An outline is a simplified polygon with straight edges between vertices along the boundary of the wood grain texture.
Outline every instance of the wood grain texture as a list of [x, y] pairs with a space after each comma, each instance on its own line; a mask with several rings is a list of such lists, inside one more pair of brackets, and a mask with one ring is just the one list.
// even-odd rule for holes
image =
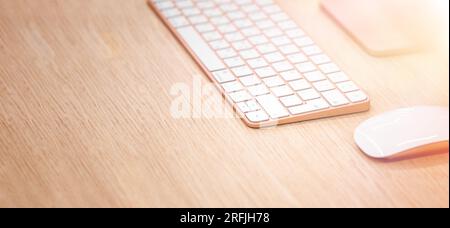
[[353, 130], [360, 122], [374, 115], [400, 107], [423, 104], [449, 106], [448, 49], [387, 58], [375, 58], [366, 54], [319, 9], [318, 1], [278, 1], [337, 63], [372, 96], [372, 110], [365, 113], [294, 124], [263, 130], [249, 129], [238, 119], [173, 119], [170, 114], [170, 105], [173, 99], [169, 92], [172, 85], [181, 82], [191, 83], [192, 75], [202, 73], [143, 0], [0, 0], [0, 207], [320, 207], [449, 207], [449, 174], [448, 153], [396, 162], [384, 162], [370, 159], [359, 152], [352, 139]]

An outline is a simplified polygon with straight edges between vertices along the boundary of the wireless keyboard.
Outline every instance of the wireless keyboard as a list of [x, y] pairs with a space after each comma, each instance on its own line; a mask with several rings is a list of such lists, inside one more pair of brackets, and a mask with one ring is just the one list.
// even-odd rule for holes
[[369, 109], [369, 98], [314, 42], [273, 0], [150, 0], [150, 5], [190, 53], [204, 71], [217, 86], [239, 115], [249, 127], [257, 128], [365, 111]]

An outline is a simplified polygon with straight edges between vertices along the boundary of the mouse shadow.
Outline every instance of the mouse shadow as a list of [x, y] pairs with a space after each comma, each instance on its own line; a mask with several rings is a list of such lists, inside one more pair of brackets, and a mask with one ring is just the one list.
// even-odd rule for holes
[[414, 161], [416, 166], [423, 167], [431, 167], [450, 163], [449, 162], [449, 152], [448, 148], [446, 149], [437, 149], [429, 151], [425, 153], [407, 154], [403, 155], [401, 154], [397, 156], [391, 158], [385, 159], [378, 159], [370, 157], [368, 158], [374, 161], [381, 164], [400, 164], [408, 162]]

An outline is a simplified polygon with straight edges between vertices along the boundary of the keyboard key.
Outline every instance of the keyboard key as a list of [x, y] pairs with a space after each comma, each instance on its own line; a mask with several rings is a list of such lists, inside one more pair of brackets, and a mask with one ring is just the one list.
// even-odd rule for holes
[[232, 81], [236, 80], [235, 76], [228, 70], [221, 70], [223, 71], [219, 71], [212, 73], [214, 77], [219, 83], [223, 83]]
[[170, 9], [175, 7], [175, 6], [172, 2], [168, 1], [159, 1], [155, 3], [155, 6], [161, 10]]
[[256, 46], [257, 45], [259, 45], [264, 44], [269, 42], [269, 40], [263, 35], [256, 35], [258, 36], [253, 36], [249, 38], [249, 40], [252, 44]]
[[251, 21], [248, 19], [238, 19], [240, 20], [235, 20], [234, 23], [237, 28], [240, 29], [251, 27], [253, 25]]
[[329, 74], [327, 75], [330, 80], [335, 83], [337, 83], [344, 82], [349, 80], [348, 76], [345, 73], [341, 72], [337, 72], [335, 73]]
[[265, 20], [260, 20], [255, 22], [255, 24], [258, 28], [262, 30], [270, 28], [275, 26], [275, 24], [269, 19], [263, 19]]
[[264, 35], [265, 35], [270, 38], [271, 38], [283, 35], [283, 33], [280, 29], [276, 28], [271, 28], [263, 30]]
[[328, 103], [324, 100], [322, 98], [314, 100], [308, 101], [307, 100], [306, 104], [289, 108], [290, 113], [291, 113], [294, 115], [304, 114], [305, 113], [312, 112], [329, 108], [330, 107]]
[[209, 20], [214, 23], [213, 20], [214, 22], [215, 17], [220, 18], [228, 19], [226, 18], [221, 16], [222, 14], [222, 12], [218, 10], [213, 8], [214, 9], [207, 9], [203, 11], [203, 14], [211, 19]]
[[214, 31], [212, 32], [208, 32], [203, 34], [204, 39], [209, 42], [212, 41], [217, 40], [222, 38], [222, 37], [218, 32]]
[[333, 85], [330, 81], [326, 80], [322, 80], [324, 81], [321, 81], [313, 83], [314, 88], [315, 87], [317, 91], [321, 92], [330, 90], [335, 89], [334, 83]]
[[283, 97], [288, 95], [292, 95], [293, 93], [292, 88], [291, 90], [289, 86], [284, 85], [284, 86], [275, 87], [271, 89], [272, 93], [276, 96], [279, 97]]
[[295, 80], [300, 79], [302, 78], [301, 74], [296, 70], [291, 70], [289, 71], [281, 72], [280, 74], [283, 79], [287, 81], [291, 81]]
[[272, 77], [266, 78], [263, 80], [265, 84], [269, 87], [274, 87], [284, 85], [285, 83], [280, 77], [276, 76]]
[[281, 8], [279, 6], [275, 5], [269, 5], [262, 8], [262, 9], [265, 13], [270, 14], [281, 12]]
[[[184, 8], [191, 8], [193, 5], [191, 1], [189, 0], [182, 0], [178, 1], [175, 1], [175, 5], [179, 8], [183, 9]], [[153, 1], [157, 1], [155, 2], [161, 1], [159, 2], [168, 1], [166, 0], [150, 0]]]
[[256, 111], [261, 109], [261, 108], [258, 103], [254, 100], [249, 100], [251, 101], [247, 101], [246, 104], [249, 109], [251, 110], [249, 111]]
[[257, 22], [261, 20], [267, 19], [267, 15], [265, 13], [257, 11], [258, 12], [253, 12], [248, 15], [248, 16], [253, 22]]
[[296, 43], [299, 47], [303, 47], [307, 46], [315, 44], [314, 43], [311, 38], [307, 37], [300, 37], [302, 38], [298, 38], [294, 39], [295, 45]]
[[348, 100], [340, 91], [336, 90], [332, 90], [330, 91], [324, 92], [322, 93], [324, 97], [331, 105], [335, 107], [349, 104], [349, 102]]
[[322, 53], [322, 51], [318, 46], [314, 45], [310, 46], [309, 46], [302, 48], [302, 50], [305, 54], [309, 56], [318, 54]]
[[233, 67], [237, 67], [245, 65], [245, 62], [239, 57], [232, 57], [234, 58], [225, 59], [224, 61], [227, 66], [231, 68]]
[[255, 0], [256, 4], [260, 6], [263, 6], [273, 4], [273, 0]]
[[251, 100], [252, 98], [248, 93], [247, 91], [239, 91], [237, 92], [229, 93], [230, 98], [236, 103], [242, 102], [244, 101]]
[[202, 2], [198, 2], [197, 5], [200, 9], [208, 9], [214, 7], [214, 3], [211, 1], [200, 1]]
[[248, 86], [248, 90], [253, 96], [257, 96], [267, 94], [270, 92], [265, 85], [261, 84], [257, 85], [249, 87]]
[[269, 116], [263, 111], [257, 111], [253, 112], [250, 112], [246, 114], [246, 117], [252, 122], [256, 122], [254, 123], [261, 122], [269, 120]]
[[217, 30], [223, 34], [232, 33], [237, 31], [237, 29], [234, 25], [230, 24], [223, 24], [225, 25], [221, 25], [217, 27]]
[[184, 27], [176, 29], [180, 35], [186, 42], [203, 64], [209, 71], [215, 71], [225, 69], [225, 65], [222, 62], [203, 40], [193, 28], [189, 26], [190, 27]]
[[298, 93], [300, 97], [304, 100], [309, 100], [316, 99], [321, 97], [319, 93], [315, 90], [313, 89], [306, 89], [308, 90], [303, 90], [299, 92]]
[[264, 55], [265, 59], [270, 63], [271, 63], [277, 62], [282, 61], [286, 58], [279, 52], [275, 52], [271, 53]]
[[209, 42], [209, 43], [212, 48], [212, 49], [217, 50], [226, 48], [230, 47], [229, 43], [226, 41], [222, 39], [218, 40], [217, 40]]
[[227, 3], [220, 6], [220, 8], [225, 12], [236, 12], [238, 10], [238, 6], [233, 3]]
[[233, 42], [240, 41], [244, 40], [245, 38], [242, 34], [238, 32], [233, 32], [235, 33], [229, 33], [225, 35], [225, 39], [229, 42]]
[[304, 76], [308, 81], [313, 82], [324, 80], [326, 79], [326, 76], [322, 73], [319, 71], [312, 71], [314, 72], [305, 73]]
[[283, 97], [280, 99], [284, 106], [288, 107], [292, 107], [295, 106], [300, 105], [302, 104], [302, 100], [297, 96], [295, 95], [291, 95], [293, 96], [289, 96]]
[[269, 115], [272, 119], [276, 119], [288, 116], [289, 114], [288, 112], [281, 103], [276, 97], [270, 94], [267, 95], [259, 96], [256, 98], [258, 102], [264, 109]]
[[232, 68], [233, 73], [238, 77], [241, 77], [251, 75], [253, 74], [253, 71], [247, 66], [242, 66], [240, 67]]
[[239, 52], [240, 56], [244, 59], [246, 60], [248, 59], [252, 59], [260, 57], [260, 54], [256, 51], [252, 49], [248, 50], [247, 50]]
[[276, 72], [270, 67], [263, 67], [265, 68], [260, 68], [255, 70], [256, 73], [259, 77], [264, 78], [274, 76], [276, 75]]
[[367, 95], [361, 91], [354, 91], [356, 92], [351, 92], [346, 94], [347, 97], [349, 98], [351, 102], [355, 103], [364, 101], [368, 99]]
[[306, 63], [302, 63], [295, 65], [296, 67], [299, 71], [299, 72], [304, 73], [313, 71], [317, 69], [315, 65], [313, 63], [309, 62], [304, 62]]
[[240, 51], [252, 48], [252, 46], [249, 42], [245, 40], [246, 41], [241, 41], [233, 42], [232, 45], [235, 49], [235, 50]]
[[239, 110], [241, 110], [241, 112], [246, 113], [246, 112], [250, 112], [250, 108], [247, 106], [247, 102], [243, 101], [245, 102], [237, 103], [236, 105]]
[[307, 106], [308, 104], [313, 110], [317, 110], [329, 108], [330, 107], [329, 105], [324, 99], [320, 98], [318, 99], [312, 100], [307, 102]]
[[184, 17], [182, 16], [178, 16], [180, 17], [177, 17], [169, 19], [169, 21], [173, 27], [177, 28], [185, 26], [188, 26], [189, 25], [189, 21]]
[[293, 81], [289, 83], [292, 88], [296, 91], [304, 90], [307, 89], [311, 88], [310, 82], [309, 84], [306, 80], [302, 79], [300, 80]]
[[216, 26], [219, 26], [231, 23], [229, 19], [225, 17], [221, 16], [219, 16], [220, 14], [220, 12], [213, 10], [210, 11], [210, 13], [206, 12], [204, 13], [206, 14], [210, 14], [212, 16], [217, 16], [210, 19], [210, 22]]
[[308, 59], [304, 54], [298, 53], [297, 54], [293, 54], [288, 56], [289, 61], [295, 64], [304, 62], [308, 61]]
[[261, 9], [255, 4], [250, 4], [252, 3], [251, 0], [240, 0], [238, 1], [242, 3], [237, 3], [242, 6], [241, 7], [243, 12], [251, 14], [252, 13], [256, 13]]
[[268, 44], [259, 45], [256, 47], [259, 52], [263, 54], [267, 54], [273, 52], [275, 52], [277, 50], [275, 46], [272, 44], [268, 43]]
[[296, 46], [291, 44], [292, 45], [288, 45], [282, 46], [280, 48], [281, 53], [282, 53], [286, 55], [292, 54], [296, 53], [300, 51]]
[[254, 27], [249, 27], [251, 28], [246, 28], [241, 30], [241, 32], [244, 36], [248, 37], [255, 36], [261, 34], [261, 32], [258, 28]]
[[193, 16], [189, 17], [189, 22], [190, 20], [191, 24], [196, 25], [208, 22], [208, 20], [205, 16], [201, 15], [196, 15], [198, 16]]
[[196, 25], [195, 28], [196, 28], [198, 32], [202, 33], [214, 31], [215, 28], [212, 25], [208, 23], [203, 23], [205, 24]]
[[345, 93], [354, 91], [359, 90], [358, 86], [353, 82], [349, 81], [346, 82], [338, 83], [337, 86], [341, 91]]
[[222, 84], [223, 89], [224, 87], [225, 92], [229, 93], [230, 92], [234, 92], [238, 91], [243, 90], [243, 86], [237, 81], [233, 81], [231, 82], [230, 82]]
[[170, 19], [170, 18], [178, 16], [183, 16], [180, 14], [183, 14], [179, 10], [175, 8], [170, 8], [172, 9], [167, 9], [162, 11], [162, 14], [166, 17]]
[[256, 111], [260, 110], [260, 108], [256, 101], [252, 100], [251, 101], [243, 102], [238, 103], [236, 104], [239, 109], [240, 110], [244, 113]]
[[[255, 7], [257, 11], [259, 8], [254, 4], [250, 4], [253, 3], [252, 0], [238, 0], [235, 2], [243, 8], [252, 8], [249, 6]], [[252, 10], [250, 11], [244, 11], [247, 12], [252, 12], [256, 10]]]
[[271, 39], [272, 43], [278, 46], [280, 46], [284, 45], [289, 44], [291, 43], [290, 39], [286, 36], [279, 36]]
[[227, 14], [228, 18], [230, 18], [232, 20], [236, 20], [245, 18], [246, 15], [242, 12], [230, 12], [228, 13]]
[[294, 68], [290, 63], [286, 61], [281, 61], [283, 62], [279, 62], [275, 63], [272, 65], [275, 70], [275, 71], [280, 72], [282, 72], [294, 69]]
[[182, 1], [177, 1], [176, 4], [179, 8], [190, 8], [194, 6], [193, 2], [189, 0], [180, 0]]
[[257, 5], [253, 4], [250, 4], [242, 6], [243, 13], [244, 12], [249, 14], [259, 11], [259, 7]]
[[250, 76], [246, 76], [239, 78], [239, 79], [243, 85], [247, 87], [260, 84], [261, 82], [259, 78], [257, 76], [253, 75], [248, 75]]
[[318, 65], [331, 62], [331, 60], [327, 55], [323, 54], [318, 54], [320, 55], [315, 55], [310, 57], [313, 62], [314, 63]]
[[230, 57], [235, 57], [237, 56], [237, 52], [233, 51], [235, 50], [231, 48], [226, 48], [228, 49], [224, 49], [217, 51], [218, 56], [223, 59], [232, 58]]
[[301, 37], [305, 35], [304, 31], [300, 29], [294, 29], [286, 31], [287, 36], [290, 38], [294, 38]]
[[284, 21], [289, 19], [288, 15], [285, 13], [281, 13], [283, 12], [279, 13], [278, 13], [270, 15], [270, 17], [273, 21], [278, 22]]
[[278, 24], [279, 27], [284, 30], [294, 29], [298, 27], [297, 26], [296, 23], [291, 20], [285, 20], [287, 21], [283, 21], [279, 23]]
[[247, 62], [250, 67], [255, 68], [259, 68], [268, 66], [268, 63], [262, 58], [255, 58], [257, 59], [248, 60]]
[[323, 73], [328, 74], [340, 71], [339, 67], [336, 64], [332, 63], [327, 63], [329, 64], [324, 64], [319, 66], [319, 67]]

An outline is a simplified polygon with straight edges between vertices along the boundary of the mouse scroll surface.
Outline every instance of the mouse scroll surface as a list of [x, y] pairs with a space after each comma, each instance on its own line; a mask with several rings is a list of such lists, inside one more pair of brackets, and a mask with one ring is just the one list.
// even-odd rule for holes
[[417, 107], [401, 109], [389, 112], [372, 118], [363, 123], [356, 129], [354, 137], [357, 144], [368, 156], [376, 158], [389, 158], [408, 151], [422, 151], [422, 153], [431, 152], [428, 150], [435, 149], [435, 145], [448, 145], [449, 135], [449, 112], [447, 107], [434, 107], [422, 106]]

